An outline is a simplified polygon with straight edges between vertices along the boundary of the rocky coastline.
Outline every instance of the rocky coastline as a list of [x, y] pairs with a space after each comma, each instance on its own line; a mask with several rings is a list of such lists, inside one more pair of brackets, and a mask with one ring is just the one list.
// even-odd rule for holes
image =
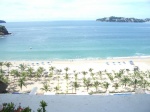
[[130, 18], [120, 17], [110, 16], [112, 17], [107, 17], [96, 19], [96, 21], [105, 22], [130, 22], [137, 23], [150, 22], [150, 18], [142, 19], [134, 18]]
[[7, 29], [6, 30], [5, 26], [0, 25], [0, 35], [8, 35], [12, 33], [9, 33]]

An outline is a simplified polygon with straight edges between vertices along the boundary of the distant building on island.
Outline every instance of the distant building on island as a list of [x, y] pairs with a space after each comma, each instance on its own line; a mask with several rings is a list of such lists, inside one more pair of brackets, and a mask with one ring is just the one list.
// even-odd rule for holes
[[110, 16], [112, 17], [107, 17], [96, 19], [96, 21], [105, 22], [150, 22], [150, 18], [143, 19], [131, 18], [120, 17]]

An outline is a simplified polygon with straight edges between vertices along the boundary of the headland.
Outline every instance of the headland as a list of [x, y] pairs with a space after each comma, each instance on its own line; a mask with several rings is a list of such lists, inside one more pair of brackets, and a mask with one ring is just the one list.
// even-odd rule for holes
[[133, 22], [137, 23], [148, 22], [150, 22], [150, 18], [141, 19], [135, 18], [132, 17], [132, 18], [119, 17], [111, 16], [109, 17], [107, 17], [96, 19], [96, 21], [105, 22], [132, 22], [135, 23]]

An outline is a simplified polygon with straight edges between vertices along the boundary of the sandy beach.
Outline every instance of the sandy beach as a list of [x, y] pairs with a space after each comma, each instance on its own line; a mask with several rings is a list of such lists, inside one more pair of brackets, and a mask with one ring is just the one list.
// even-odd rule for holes
[[[120, 70], [124, 70], [124, 75], [128, 75], [126, 71], [125, 70], [129, 70], [129, 73], [133, 74], [134, 69], [135, 67], [137, 68], [138, 66], [139, 71], [141, 71], [145, 72], [150, 69], [150, 58], [130, 58], [122, 59], [117, 58], [119, 59], [110, 59], [90, 60], [64, 60], [58, 61], [60, 60], [52, 61], [48, 61], [50, 60], [44, 61], [9, 61], [12, 65], [9, 69], [9, 70], [18, 69], [19, 71], [19, 65], [22, 64], [26, 65], [27, 68], [31, 67], [36, 71], [39, 67], [43, 67], [44, 71], [43, 72], [39, 78], [32, 77], [32, 78], [27, 77], [26, 81], [25, 82], [26, 86], [23, 86], [22, 89], [18, 86], [17, 78], [16, 76], [14, 80], [14, 76], [10, 74], [8, 77], [9, 77], [10, 81], [7, 90], [11, 92], [21, 92], [25, 93], [26, 92], [30, 92], [34, 87], [38, 87], [37, 94], [43, 94], [46, 92], [40, 89], [43, 87], [43, 83], [47, 83], [50, 87], [50, 91], [47, 92], [49, 93], [66, 93], [67, 90], [67, 93], [87, 93], [87, 90], [85, 86], [84, 87], [83, 78], [89, 79], [87, 78], [91, 78], [91, 83], [94, 83], [96, 81], [103, 83], [107, 82], [109, 83], [109, 87], [107, 88], [107, 92], [104, 87], [103, 89], [100, 85], [97, 90], [103, 93], [110, 92], [114, 92], [116, 91], [114, 87], [112, 85], [118, 81], [115, 78], [112, 83], [106, 74], [109, 73], [113, 76], [114, 72], [118, 73]], [[78, 75], [78, 83], [80, 84], [80, 88], [79, 86], [76, 91], [72, 85], [75, 80], [75, 73], [79, 74]], [[117, 91], [121, 92], [126, 91], [125, 89], [129, 90], [127, 91], [132, 91], [134, 87], [128, 86], [128, 88], [124, 88], [121, 84]], [[51, 78], [49, 77], [50, 71], [50, 67], [54, 67], [55, 69], [53, 73], [53, 77]], [[65, 78], [66, 74], [66, 71], [64, 70], [67, 66], [68, 68], [68, 72], [67, 70], [68, 78], [68, 83]], [[89, 92], [94, 92], [95, 88], [94, 87], [90, 87], [88, 91]], [[7, 72], [8, 68], [5, 66], [3, 66], [3, 70], [6, 70], [5, 75], [9, 74]], [[87, 73], [84, 78], [82, 72], [84, 71], [88, 72]], [[98, 74], [101, 70], [102, 74], [101, 80], [99, 75]], [[89, 71], [90, 67], [92, 69], [93, 77]], [[57, 92], [55, 88], [59, 85], [60, 87]], [[58, 70], [61, 70], [61, 73], [58, 73]], [[14, 86], [15, 84], [15, 88], [14, 90]], [[59, 80], [58, 78], [59, 75]]]

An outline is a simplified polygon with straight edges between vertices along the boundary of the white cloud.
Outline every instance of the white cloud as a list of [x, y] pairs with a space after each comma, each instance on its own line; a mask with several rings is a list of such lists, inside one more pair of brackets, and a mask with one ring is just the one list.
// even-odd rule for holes
[[[0, 13], [2, 18], [0, 18], [0, 19], [4, 19], [10, 21], [17, 21], [44, 20], [61, 20], [70, 19], [94, 19], [105, 16], [109, 16], [113, 15], [118, 16], [137, 16], [142, 17], [147, 15], [148, 16], [146, 13], [149, 8], [148, 5], [150, 4], [149, 0], [1, 0], [0, 7], [1, 12]], [[143, 4], [143, 6], [139, 8], [138, 8], [140, 4]], [[137, 9], [139, 13], [136, 12]]]

